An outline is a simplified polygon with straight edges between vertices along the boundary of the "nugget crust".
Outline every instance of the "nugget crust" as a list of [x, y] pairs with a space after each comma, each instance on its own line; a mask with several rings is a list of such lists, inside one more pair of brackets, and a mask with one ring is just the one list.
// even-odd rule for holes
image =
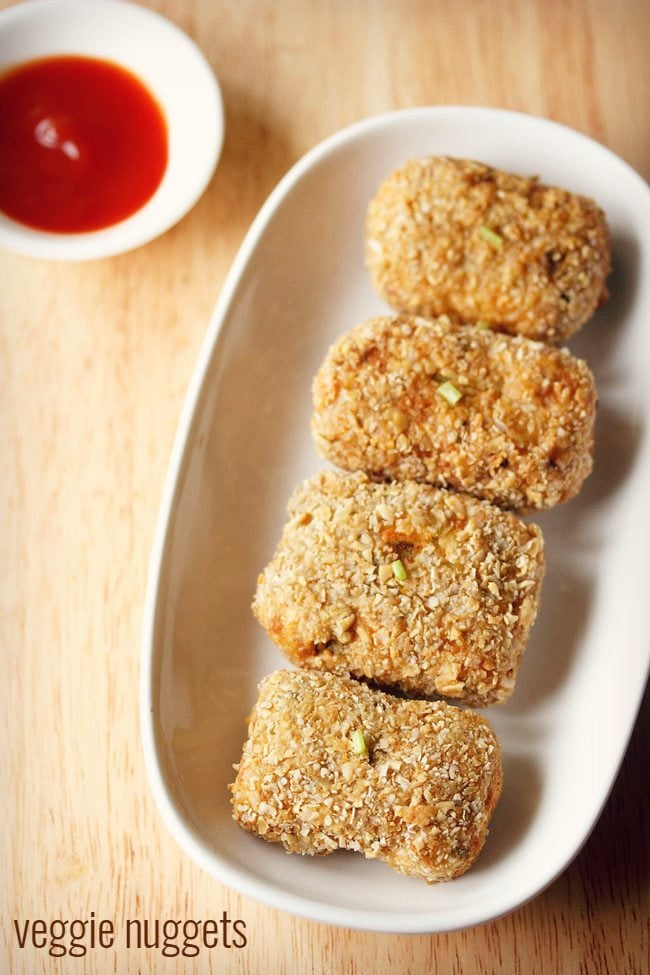
[[[279, 671], [262, 680], [232, 794], [233, 817], [239, 825], [294, 853], [324, 855], [338, 849], [353, 850], [383, 861], [404, 874], [433, 882], [457, 878], [473, 864], [485, 842], [490, 818], [501, 794], [502, 774], [499, 744], [487, 719], [442, 703], [400, 700], [344, 677], [296, 671]], [[353, 733], [362, 732], [369, 754], [356, 753]]]
[[[594, 381], [589, 367], [566, 350], [472, 326], [454, 326], [445, 315], [433, 321], [409, 316], [373, 318], [342, 337], [330, 350], [313, 383], [315, 413], [311, 426], [319, 453], [346, 470], [364, 470], [376, 478], [415, 479], [463, 491], [518, 511], [549, 508], [574, 496], [591, 470], [596, 396]], [[451, 381], [463, 395], [453, 406], [438, 391], [443, 381]]]
[[[413, 482], [385, 484], [371, 483], [363, 473], [348, 475], [327, 471], [316, 475], [295, 491], [287, 507], [290, 516], [273, 559], [260, 576], [252, 610], [287, 657], [302, 666], [369, 679], [378, 684], [417, 694], [440, 694], [479, 706], [504, 701], [512, 693], [519, 664], [537, 610], [544, 565], [542, 534], [540, 529], [477, 499]], [[407, 576], [399, 581], [391, 565], [399, 558]]]
[[366, 249], [367, 266], [378, 292], [397, 310], [435, 317], [445, 313], [458, 322], [483, 320], [499, 330], [557, 343], [575, 333], [606, 298], [605, 280], [611, 268], [610, 237], [604, 214], [593, 200], [530, 179], [496, 170], [481, 163], [442, 157], [430, 157], [409, 161], [386, 179], [368, 207]]

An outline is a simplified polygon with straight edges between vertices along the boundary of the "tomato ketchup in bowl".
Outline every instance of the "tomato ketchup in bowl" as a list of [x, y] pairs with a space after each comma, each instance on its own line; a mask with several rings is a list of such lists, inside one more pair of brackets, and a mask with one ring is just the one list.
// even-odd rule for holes
[[133, 214], [149, 200], [161, 182], [168, 161], [167, 128], [162, 109], [138, 78], [118, 65], [98, 59], [75, 56], [59, 56], [35, 60], [10, 71], [0, 78], [0, 132], [3, 136], [0, 157], [0, 210], [15, 220], [40, 230], [68, 233], [95, 231], [118, 222]]
[[223, 113], [219, 86], [203, 55], [193, 42], [170, 22], [143, 7], [119, 0], [28, 0], [0, 15], [0, 246], [45, 258], [80, 260], [117, 254], [151, 240], [181, 218], [196, 202], [212, 176], [223, 142]]

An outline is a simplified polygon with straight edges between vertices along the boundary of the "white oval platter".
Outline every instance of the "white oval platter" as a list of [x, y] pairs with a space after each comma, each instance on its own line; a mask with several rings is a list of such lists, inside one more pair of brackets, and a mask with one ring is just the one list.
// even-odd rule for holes
[[[186, 852], [214, 877], [247, 895], [296, 914], [337, 925], [392, 932], [441, 932], [477, 924], [510, 912], [544, 888], [568, 865], [588, 836], [611, 789], [631, 732], [648, 671], [648, 553], [650, 549], [650, 382], [650, 190], [635, 172], [603, 146], [553, 122], [493, 109], [433, 106], [366, 119], [335, 135], [307, 154], [278, 185], [254, 221], [222, 290], [186, 398], [165, 487], [151, 562], [144, 621], [141, 697], [143, 743], [151, 785], [166, 824]], [[262, 675], [287, 664], [253, 618], [249, 609], [258, 573], [270, 558], [284, 520], [285, 504], [294, 485], [320, 467], [309, 433], [311, 380], [328, 346], [340, 333], [385, 308], [373, 291], [362, 261], [365, 206], [382, 179], [406, 158], [439, 153], [477, 159], [595, 197], [605, 210], [613, 234], [614, 270], [610, 280], [611, 299], [571, 344], [595, 371], [600, 400], [594, 472], [577, 499], [538, 518], [546, 537], [548, 564], [541, 609], [511, 701], [489, 712], [503, 746], [505, 787], [484, 851], [475, 866], [459, 880], [431, 887], [348, 852], [321, 858], [292, 856], [239, 829], [231, 819], [228, 788], [246, 733], [246, 722]]]

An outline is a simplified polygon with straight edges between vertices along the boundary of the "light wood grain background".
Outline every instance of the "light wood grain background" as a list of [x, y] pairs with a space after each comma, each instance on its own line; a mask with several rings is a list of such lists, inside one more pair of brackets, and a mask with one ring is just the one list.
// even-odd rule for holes
[[[276, 181], [305, 150], [340, 127], [369, 114], [410, 105], [451, 103], [496, 105], [552, 117], [600, 139], [647, 177], [650, 173], [649, 58], [650, 4], [643, 0], [346, 0], [159, 0], [146, 4], [170, 17], [200, 43], [223, 85], [228, 132], [222, 162], [208, 191], [190, 215], [163, 238], [127, 256], [70, 267], [0, 254], [0, 505], [2, 669], [0, 680], [2, 954], [0, 972], [210, 972], [267, 975], [343, 972], [412, 975], [423, 973], [644, 973], [650, 970], [648, 808], [650, 706], [647, 697], [620, 776], [600, 822], [577, 860], [545, 893], [513, 915], [483, 927], [443, 936], [387, 936], [345, 931], [293, 918], [239, 897], [205, 875], [182, 854], [160, 820], [146, 782], [138, 728], [139, 635], [147, 564], [161, 489], [180, 406], [202, 336], [227, 269], [254, 214]], [[218, 918], [223, 910], [247, 921], [248, 947], [205, 951], [195, 960], [164, 962], [156, 950], [97, 950], [75, 962], [16, 947], [12, 918], [86, 917], [91, 910], [121, 925], [125, 917]]]

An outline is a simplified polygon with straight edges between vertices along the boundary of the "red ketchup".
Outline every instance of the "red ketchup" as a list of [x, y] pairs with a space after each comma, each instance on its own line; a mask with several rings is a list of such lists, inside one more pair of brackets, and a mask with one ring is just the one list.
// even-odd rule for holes
[[0, 210], [13, 219], [34, 228], [50, 232], [77, 233], [102, 229], [129, 217], [151, 198], [163, 178], [168, 158], [167, 126], [162, 111], [145, 86], [132, 73], [109, 61], [77, 56], [59, 56], [35, 60], [11, 69], [0, 78]]

